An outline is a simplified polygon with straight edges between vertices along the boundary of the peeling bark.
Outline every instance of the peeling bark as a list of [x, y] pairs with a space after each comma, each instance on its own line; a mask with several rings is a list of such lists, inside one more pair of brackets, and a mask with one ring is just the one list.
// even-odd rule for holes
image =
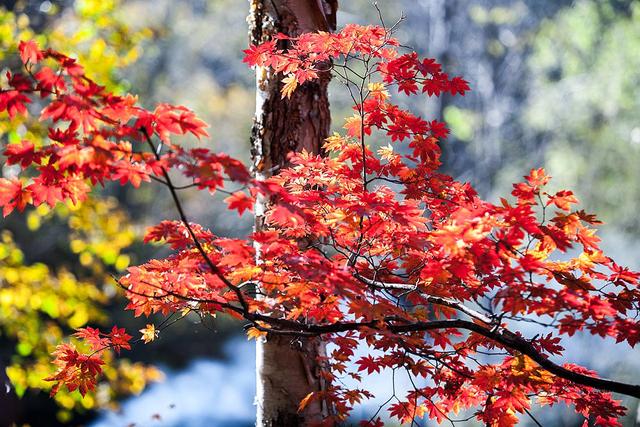
[[[282, 76], [272, 75], [268, 69], [256, 68], [256, 109], [251, 138], [251, 146], [255, 177], [259, 179], [265, 179], [287, 164], [287, 155], [291, 152], [305, 150], [312, 153], [321, 153], [321, 146], [330, 129], [330, 115], [327, 91], [330, 75], [321, 76], [319, 80], [301, 85], [292, 95], [290, 99], [281, 99], [280, 92]], [[266, 340], [257, 342], [256, 363], [257, 387], [256, 392], [257, 426], [300, 426], [311, 425], [320, 421], [329, 414], [330, 409], [321, 401], [315, 400], [298, 412], [298, 405], [310, 392], [323, 390], [322, 367], [319, 360], [325, 356], [325, 346], [320, 338], [300, 338], [284, 336], [267, 336]], [[293, 36], [312, 31], [330, 31], [335, 29], [336, 22], [337, 0], [250, 0], [251, 10], [248, 19], [251, 43], [256, 44], [270, 40], [278, 31]], [[269, 201], [259, 198], [255, 208], [255, 229], [260, 230], [264, 225], [264, 213]], [[260, 259], [260, 248], [258, 244], [256, 251], [258, 263]]]

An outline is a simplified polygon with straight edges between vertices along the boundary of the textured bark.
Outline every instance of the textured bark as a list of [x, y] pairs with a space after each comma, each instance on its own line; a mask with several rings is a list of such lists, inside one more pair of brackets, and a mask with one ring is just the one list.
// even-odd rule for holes
[[[265, 179], [287, 164], [287, 153], [304, 150], [320, 154], [323, 141], [329, 134], [330, 115], [327, 91], [329, 76], [323, 76], [319, 81], [305, 83], [294, 92], [290, 99], [281, 99], [280, 92], [282, 76], [272, 75], [267, 69], [257, 68], [256, 73], [256, 111], [251, 138], [255, 177]], [[325, 346], [319, 338], [304, 339], [282, 336], [267, 336], [265, 340], [257, 343], [256, 362], [257, 388], [256, 392], [257, 426], [300, 426], [311, 425], [320, 421], [328, 414], [330, 409], [322, 401], [314, 400], [303, 411], [298, 411], [298, 405], [310, 392], [323, 390], [322, 367], [318, 359], [324, 356]], [[337, 7], [337, 0], [250, 0], [251, 10], [248, 20], [251, 42], [255, 44], [266, 41], [279, 32], [294, 36], [304, 32], [334, 30]], [[260, 199], [256, 202], [255, 215], [255, 229], [260, 230], [264, 224], [264, 213], [269, 201]], [[260, 259], [260, 247], [256, 246], [258, 263]]]

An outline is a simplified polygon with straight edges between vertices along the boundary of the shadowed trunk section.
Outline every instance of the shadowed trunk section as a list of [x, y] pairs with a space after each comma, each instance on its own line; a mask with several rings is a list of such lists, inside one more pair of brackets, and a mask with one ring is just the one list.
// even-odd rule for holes
[[[305, 150], [312, 153], [321, 153], [321, 146], [330, 129], [330, 115], [327, 91], [330, 75], [324, 75], [318, 81], [304, 83], [293, 93], [290, 99], [281, 99], [280, 93], [282, 76], [272, 75], [268, 69], [256, 68], [256, 110], [251, 140], [255, 176], [259, 179], [265, 179], [287, 164], [287, 155], [291, 152]], [[321, 401], [315, 400], [298, 412], [299, 404], [308, 394], [325, 388], [320, 360], [325, 354], [325, 346], [320, 338], [301, 338], [282, 336], [269, 336], [264, 340], [257, 343], [256, 362], [257, 386], [256, 395], [257, 415], [256, 426], [303, 426], [318, 423], [330, 413], [330, 408]], [[278, 31], [293, 36], [312, 31], [331, 31], [335, 29], [337, 5], [337, 0], [250, 0], [251, 10], [248, 19], [251, 43], [257, 44], [270, 40]], [[255, 208], [255, 231], [264, 228], [264, 213], [270, 201], [263, 199], [258, 199]], [[256, 245], [257, 258], [260, 263], [260, 246]]]

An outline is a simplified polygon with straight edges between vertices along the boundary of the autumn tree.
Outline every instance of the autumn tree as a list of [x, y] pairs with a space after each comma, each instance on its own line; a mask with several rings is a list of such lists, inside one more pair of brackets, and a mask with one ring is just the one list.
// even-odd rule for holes
[[[288, 154], [304, 150], [314, 154], [321, 154], [323, 141], [329, 136], [330, 116], [328, 96], [327, 92], [330, 74], [325, 72], [316, 80], [307, 82], [285, 99], [280, 94], [283, 87], [290, 86], [294, 80], [279, 73], [273, 73], [268, 67], [258, 66], [256, 70], [256, 114], [251, 138], [255, 178], [265, 180], [288, 164]], [[258, 339], [256, 355], [257, 391], [256, 400], [258, 425], [299, 425], [321, 420], [328, 415], [327, 403], [317, 400], [298, 412], [298, 403], [311, 393], [323, 391], [325, 380], [321, 374], [323, 367], [318, 357], [325, 354], [325, 343], [318, 337], [299, 338], [292, 346], [292, 337], [284, 335], [273, 335], [265, 339]], [[266, 1], [252, 1], [249, 19], [251, 44], [256, 45], [275, 40], [274, 36], [280, 33], [295, 37], [303, 33], [318, 31], [334, 31], [336, 24], [337, 1], [318, 1], [283, 0], [274, 2]], [[266, 229], [264, 213], [269, 209], [269, 197], [260, 197], [256, 199], [255, 216], [255, 232]], [[256, 260], [260, 263], [260, 244], [256, 242]], [[281, 44], [286, 45], [287, 41], [282, 39]]]
[[[489, 426], [516, 425], [520, 416], [531, 416], [531, 405], [571, 404], [587, 423], [614, 427], [625, 410], [611, 393], [640, 397], [640, 386], [599, 377], [595, 371], [562, 360], [565, 338], [581, 331], [617, 340], [621, 348], [640, 342], [640, 274], [621, 266], [601, 250], [596, 232], [597, 217], [575, 208], [578, 202], [571, 191], [549, 192], [546, 187], [550, 179], [542, 169], [534, 169], [498, 204], [482, 200], [470, 185], [439, 172], [441, 149], [449, 131], [444, 123], [421, 118], [401, 106], [403, 97], [463, 95], [470, 89], [466, 80], [447, 74], [435, 59], [423, 58], [401, 46], [392, 27], [349, 25], [336, 32], [278, 33], [247, 48], [245, 61], [268, 76], [281, 75], [281, 80], [257, 80], [278, 86], [284, 103], [264, 109], [275, 98], [267, 91], [254, 131], [258, 175], [253, 177], [241, 162], [203, 147], [185, 148], [180, 136], [207, 137], [206, 124], [185, 107], [161, 104], [151, 111], [140, 107], [132, 95], [116, 96], [89, 78], [75, 59], [27, 40], [19, 44], [23, 69], [10, 72], [0, 94], [0, 110], [13, 118], [33, 112], [49, 126], [48, 141], [38, 146], [27, 140], [6, 147], [7, 162], [21, 170], [17, 176], [0, 179], [0, 204], [6, 214], [29, 207], [85, 199], [93, 186], [113, 181], [138, 187], [151, 180], [167, 187], [179, 217], [150, 227], [144, 240], [168, 245], [173, 254], [131, 268], [118, 280], [136, 316], [195, 312], [204, 317], [225, 314], [246, 321], [248, 336], [268, 340], [262, 354], [269, 355], [269, 340], [287, 361], [293, 349], [320, 339], [327, 343], [326, 354], [306, 352], [307, 363], [321, 367], [316, 374], [325, 382], [295, 403], [305, 418], [305, 409], [322, 401], [327, 410], [321, 423], [329, 425], [345, 420], [355, 404], [372, 397], [365, 376], [385, 370], [408, 377], [413, 388], [400, 394], [391, 383], [384, 409], [403, 424], [422, 417], [455, 423], [461, 410]], [[353, 100], [353, 115], [345, 120], [344, 132], [327, 137], [322, 144], [325, 156], [306, 150], [277, 157], [263, 150], [275, 147], [265, 135], [282, 128], [268, 128], [270, 115], [297, 104], [300, 108], [280, 120], [296, 121], [306, 89], [319, 84], [329, 71], [340, 80]], [[83, 394], [93, 389], [104, 365], [106, 348], [118, 353], [132, 347], [132, 336], [116, 325], [108, 332], [87, 326], [76, 333], [79, 343], [60, 343], [55, 353], [54, 393], [63, 387]], [[227, 207], [241, 213], [255, 208], [259, 227], [246, 239], [224, 238], [191, 221], [180, 200], [180, 190], [192, 186], [209, 193], [228, 192]], [[313, 423], [316, 419], [293, 420], [266, 412], [259, 423]], [[161, 328], [149, 323], [137, 341], [153, 342]], [[299, 132], [278, 137], [299, 148]], [[383, 422], [377, 412], [362, 426], [381, 426]], [[523, 325], [540, 325], [540, 334], [528, 336]], [[289, 365], [282, 367], [281, 376], [295, 375]], [[347, 377], [359, 385], [345, 386]]]

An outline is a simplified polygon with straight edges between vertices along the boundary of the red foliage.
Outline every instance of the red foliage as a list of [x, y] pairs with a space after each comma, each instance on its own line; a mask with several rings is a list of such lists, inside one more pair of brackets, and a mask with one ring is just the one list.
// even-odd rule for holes
[[[272, 199], [265, 229], [244, 240], [219, 238], [200, 226], [189, 223], [181, 209], [181, 221], [165, 221], [149, 229], [144, 241], [167, 243], [175, 253], [132, 268], [119, 280], [136, 315], [194, 310], [211, 314], [220, 312], [246, 319], [257, 333], [322, 334], [332, 345], [325, 378], [331, 384], [321, 397], [336, 407], [336, 418], [344, 420], [353, 405], [371, 393], [343, 388], [337, 377], [346, 373], [358, 381], [362, 374], [400, 368], [413, 377], [428, 378], [389, 406], [390, 414], [405, 423], [423, 415], [441, 421], [463, 409], [476, 408], [479, 421], [496, 426], [514, 425], [532, 404], [566, 402], [601, 425], [617, 425], [623, 409], [608, 391], [639, 395], [637, 387], [600, 380], [595, 373], [576, 366], [555, 364], [547, 357], [563, 355], [562, 338], [583, 330], [633, 346], [640, 341], [638, 273], [619, 266], [599, 248], [594, 216], [571, 210], [577, 200], [569, 190], [550, 194], [543, 189], [550, 179], [542, 169], [534, 169], [511, 193], [515, 200], [493, 204], [479, 198], [471, 186], [440, 173], [440, 144], [449, 132], [443, 123], [425, 120], [391, 102], [392, 95], [463, 95], [470, 87], [461, 77], [450, 78], [435, 60], [397, 52], [398, 42], [382, 27], [349, 25], [336, 34], [307, 34], [287, 39], [285, 50], [275, 40], [247, 49], [245, 60], [251, 66], [269, 67], [287, 76], [282, 95], [287, 95], [328, 68], [339, 74], [347, 71], [338, 64], [357, 58], [369, 65], [360, 98], [345, 125], [346, 134], [327, 138], [325, 158], [304, 152], [291, 155], [290, 166], [266, 181], [254, 181], [241, 162], [203, 148], [186, 150], [175, 139], [179, 136], [207, 137], [206, 125], [186, 108], [162, 104], [150, 112], [138, 106], [133, 96], [114, 96], [86, 77], [76, 61], [58, 52], [38, 49], [32, 41], [21, 44], [21, 56], [28, 73], [9, 74], [9, 88], [0, 90], [0, 113], [27, 114], [27, 105], [40, 96], [46, 102], [39, 119], [50, 123], [49, 144], [39, 147], [28, 141], [6, 147], [8, 162], [27, 172], [17, 179], [0, 179], [0, 202], [4, 214], [30, 205], [82, 200], [93, 186], [111, 181], [138, 186], [151, 180], [162, 182], [180, 202], [168, 171], [174, 169], [192, 180], [193, 186], [213, 193], [225, 185], [225, 177], [245, 187], [225, 199], [230, 210], [249, 211], [256, 196]], [[91, 346], [91, 354], [81, 354], [70, 344], [61, 344], [55, 354], [59, 372], [50, 381], [84, 393], [93, 388], [101, 368], [100, 351], [105, 348], [128, 349], [130, 336], [116, 326], [108, 335], [87, 327], [75, 334]], [[549, 329], [546, 334], [529, 339], [517, 333], [518, 324], [534, 320]], [[387, 138], [389, 144], [374, 150], [365, 139], [374, 132]], [[268, 297], [257, 300], [245, 285], [257, 282]], [[356, 346], [365, 345], [372, 353], [356, 357]], [[255, 262], [255, 246], [259, 246], [261, 263]], [[364, 424], [381, 426], [379, 419]]]

